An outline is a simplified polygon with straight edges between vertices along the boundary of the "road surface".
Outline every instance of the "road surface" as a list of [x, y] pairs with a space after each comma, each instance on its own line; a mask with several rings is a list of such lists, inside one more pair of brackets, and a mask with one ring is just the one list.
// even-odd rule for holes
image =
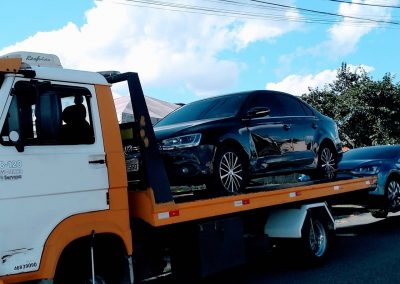
[[[227, 271], [215, 276], [201, 280], [200, 283], [209, 284], [219, 284], [228, 283], [232, 284], [291, 283], [350, 283], [354, 284], [387, 283], [400, 283], [400, 214], [390, 214], [387, 219], [376, 219], [361, 210], [345, 217], [341, 216], [336, 222], [337, 228], [335, 242], [328, 259], [324, 265], [310, 268], [303, 265], [301, 260], [297, 259], [290, 255], [278, 256], [271, 254], [264, 258], [253, 261], [244, 266]], [[166, 278], [160, 283], [175, 283], [170, 279]], [[334, 210], [340, 215], [341, 210]]]

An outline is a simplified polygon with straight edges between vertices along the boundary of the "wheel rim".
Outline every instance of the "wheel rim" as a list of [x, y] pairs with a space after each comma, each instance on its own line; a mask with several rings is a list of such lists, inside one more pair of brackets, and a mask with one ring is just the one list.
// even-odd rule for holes
[[399, 182], [395, 180], [391, 180], [388, 185], [387, 188], [387, 189], [389, 204], [392, 209], [398, 207], [400, 204], [400, 184]]
[[320, 222], [313, 221], [311, 220], [309, 239], [310, 248], [312, 252], [315, 256], [320, 257], [324, 255], [327, 245], [327, 237], [326, 232], [323, 226]]
[[329, 148], [324, 148], [321, 153], [321, 166], [327, 178], [331, 179], [334, 177], [334, 173], [336, 164], [335, 158], [333, 154]]
[[242, 165], [238, 156], [238, 155], [232, 152], [226, 152], [221, 158], [219, 170], [220, 178], [221, 182], [224, 187], [228, 192], [235, 193], [239, 192], [240, 188], [242, 184], [243, 176], [243, 170]]

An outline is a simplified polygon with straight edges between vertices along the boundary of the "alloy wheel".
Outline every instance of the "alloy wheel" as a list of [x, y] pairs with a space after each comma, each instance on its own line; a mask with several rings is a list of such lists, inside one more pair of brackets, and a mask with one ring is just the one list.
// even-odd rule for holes
[[226, 191], [233, 193], [238, 193], [243, 181], [243, 166], [239, 157], [236, 153], [232, 152], [227, 152], [222, 155], [220, 162], [219, 172], [220, 180]]
[[400, 185], [399, 181], [395, 180], [391, 180], [388, 185], [387, 188], [388, 199], [389, 203], [390, 209], [394, 209], [400, 206]]
[[334, 177], [335, 168], [336, 164], [336, 160], [334, 155], [330, 149], [331, 148], [324, 148], [321, 153], [320, 158], [321, 167], [324, 173], [326, 178], [331, 179], [335, 178]]

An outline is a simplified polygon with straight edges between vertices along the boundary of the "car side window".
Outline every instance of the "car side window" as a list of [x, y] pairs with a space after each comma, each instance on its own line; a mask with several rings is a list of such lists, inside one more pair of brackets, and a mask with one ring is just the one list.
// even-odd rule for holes
[[247, 108], [249, 110], [255, 107], [267, 107], [271, 110], [269, 116], [272, 117], [285, 116], [285, 114], [282, 103], [279, 101], [275, 95], [270, 93], [260, 92], [261, 93], [257, 93], [251, 98]]
[[14, 86], [11, 103], [4, 123], [1, 132], [1, 144], [7, 146], [14, 145], [10, 138], [10, 133], [14, 131], [18, 133], [20, 142], [24, 145], [50, 145], [83, 144], [94, 144], [94, 133], [91, 121], [90, 108], [90, 91], [84, 88], [57, 85], [53, 85], [48, 82], [40, 83], [36, 81], [19, 81]]
[[287, 116], [306, 116], [306, 114], [299, 100], [289, 95], [287, 95], [283, 94], [279, 96], [279, 99], [283, 105], [285, 112]]
[[311, 108], [302, 101], [300, 101], [300, 103], [307, 117], [308, 116], [315, 116], [315, 115]]

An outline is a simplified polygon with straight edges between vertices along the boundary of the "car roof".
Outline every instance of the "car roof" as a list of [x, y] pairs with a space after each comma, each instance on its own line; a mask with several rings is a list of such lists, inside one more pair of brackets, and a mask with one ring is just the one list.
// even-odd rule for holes
[[205, 101], [220, 98], [233, 96], [242, 95], [248, 97], [254, 94], [263, 93], [267, 95], [269, 94], [288, 95], [295, 97], [297, 96], [295, 96], [284, 92], [271, 90], [249, 90], [251, 91], [247, 91], [231, 93], [219, 95], [214, 96], [199, 100], [193, 101], [196, 102]]

